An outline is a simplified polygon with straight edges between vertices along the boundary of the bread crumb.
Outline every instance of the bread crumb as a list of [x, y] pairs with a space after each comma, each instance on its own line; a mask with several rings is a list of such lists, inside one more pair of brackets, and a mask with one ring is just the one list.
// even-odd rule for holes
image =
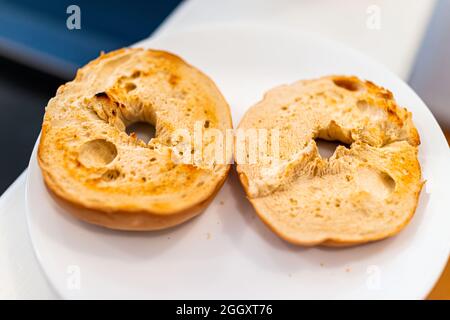
[[206, 239], [209, 240], [211, 239], [211, 235], [208, 231], [208, 233], [206, 233]]
[[324, 267], [324, 263], [322, 261], [320, 264], [321, 267]]
[[348, 273], [349, 272], [351, 272], [351, 268], [349, 267], [348, 267], [344, 270]]
[[220, 202], [220, 205], [224, 205], [224, 201], [222, 199]]

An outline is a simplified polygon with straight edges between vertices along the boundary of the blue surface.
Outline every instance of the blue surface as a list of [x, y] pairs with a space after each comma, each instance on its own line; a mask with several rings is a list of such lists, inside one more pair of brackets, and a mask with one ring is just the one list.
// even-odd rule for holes
[[[75, 69], [98, 55], [100, 51], [108, 51], [131, 44], [149, 36], [178, 4], [181, 0], [147, 1], [121, 1], [117, 0], [103, 1], [90, 1], [84, 0], [70, 1], [0, 0], [0, 53], [34, 66], [66, 77], [74, 73]], [[70, 14], [66, 13], [67, 7], [72, 4], [79, 5], [81, 12], [81, 30], [69, 30], [66, 25], [66, 21]]]

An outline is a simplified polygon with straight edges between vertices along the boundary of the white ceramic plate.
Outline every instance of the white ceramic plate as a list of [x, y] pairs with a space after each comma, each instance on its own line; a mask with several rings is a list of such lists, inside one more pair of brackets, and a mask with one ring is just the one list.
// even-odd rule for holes
[[36, 148], [32, 155], [28, 175], [26, 199], [30, 234], [39, 261], [50, 282], [63, 298], [247, 298], [251, 299], [272, 298], [424, 298], [438, 278], [449, 255], [450, 233], [450, 213], [447, 187], [450, 179], [448, 167], [449, 153], [446, 141], [434, 118], [419, 97], [402, 81], [383, 67], [360, 54], [335, 43], [293, 30], [243, 26], [216, 26], [173, 34], [141, 43], [142, 46], [169, 50], [180, 55], [213, 78], [231, 105], [235, 126], [247, 108], [261, 98], [264, 91], [276, 85], [331, 74], [353, 74], [371, 80], [392, 90], [397, 100], [412, 112], [421, 137], [420, 159], [426, 184], [421, 195], [419, 205], [411, 223], [396, 237], [375, 243], [345, 249], [303, 248], [292, 246], [276, 237], [256, 216], [245, 196], [233, 170], [227, 182], [208, 209], [200, 216], [178, 227], [164, 231], [143, 233], [115, 232], [80, 222], [68, 214], [69, 208], [52, 196], [45, 187], [36, 159]]

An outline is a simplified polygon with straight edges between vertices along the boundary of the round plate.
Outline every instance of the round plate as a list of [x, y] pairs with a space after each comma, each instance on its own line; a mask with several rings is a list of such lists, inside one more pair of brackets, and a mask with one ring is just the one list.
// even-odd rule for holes
[[449, 198], [446, 194], [450, 177], [448, 168], [449, 152], [447, 143], [436, 121], [419, 97], [401, 80], [382, 66], [357, 52], [316, 36], [288, 29], [237, 25], [210, 27], [170, 34], [160, 38], [142, 42], [140, 46], [170, 50], [207, 73], [218, 85], [231, 106], [234, 125], [238, 124], [246, 109], [260, 99], [265, 91], [277, 85], [332, 74], [349, 74], [368, 79], [391, 90], [399, 103], [411, 111], [422, 140], [419, 153], [424, 178], [428, 180], [422, 192], [416, 213], [410, 224], [397, 236], [380, 242], [340, 249], [295, 247], [278, 238], [257, 217], [245, 196], [233, 168], [226, 183], [207, 210], [200, 216], [178, 227], [158, 232], [117, 232], [80, 222], [69, 214], [70, 208], [53, 196], [45, 186], [36, 158], [36, 147], [32, 155], [28, 172], [26, 199], [30, 235], [39, 261], [50, 282], [63, 298], [113, 298], [232, 299], [365, 298], [424, 298], [437, 280], [449, 255], [450, 231]]

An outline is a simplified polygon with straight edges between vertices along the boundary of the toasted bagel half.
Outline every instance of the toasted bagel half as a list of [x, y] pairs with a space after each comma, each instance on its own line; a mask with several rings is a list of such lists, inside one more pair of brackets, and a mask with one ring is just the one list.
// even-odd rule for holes
[[[253, 163], [238, 163], [237, 170], [249, 200], [262, 220], [278, 235], [289, 242], [300, 245], [351, 245], [390, 237], [401, 231], [414, 214], [423, 183], [418, 158], [419, 135], [412, 121], [411, 113], [397, 105], [391, 92], [372, 83], [350, 76], [329, 76], [318, 79], [301, 81], [277, 87], [267, 92], [262, 100], [248, 110], [239, 125], [238, 130], [254, 129], [267, 131], [268, 151], [256, 153], [244, 148], [243, 160], [262, 153], [267, 161], [259, 160]], [[340, 141], [343, 145], [338, 146], [330, 158], [324, 158], [318, 153], [317, 139]], [[275, 133], [280, 139], [270, 139]]]
[[[192, 135], [197, 124], [203, 129], [212, 128], [222, 132], [232, 127], [230, 111], [227, 103], [213, 81], [197, 69], [171, 53], [154, 50], [132, 49], [121, 49], [110, 53], [102, 55], [79, 70], [74, 80], [60, 87], [56, 95], [47, 105], [38, 152], [38, 161], [47, 185], [56, 195], [72, 204], [89, 210], [73, 210], [74, 214], [85, 221], [114, 229], [133, 230], [148, 230], [161, 229], [176, 225], [198, 214], [204, 209], [223, 183], [229, 170], [229, 162], [215, 163], [203, 158], [196, 162], [177, 161], [182, 152], [175, 147], [182, 142], [187, 146], [188, 153], [194, 152]], [[147, 122], [155, 127], [155, 136], [148, 143], [137, 138], [135, 134], [127, 134], [126, 127], [136, 122]], [[182, 141], [176, 134], [180, 129], [187, 134], [189, 141]], [[204, 160], [210, 165], [203, 165]]]

